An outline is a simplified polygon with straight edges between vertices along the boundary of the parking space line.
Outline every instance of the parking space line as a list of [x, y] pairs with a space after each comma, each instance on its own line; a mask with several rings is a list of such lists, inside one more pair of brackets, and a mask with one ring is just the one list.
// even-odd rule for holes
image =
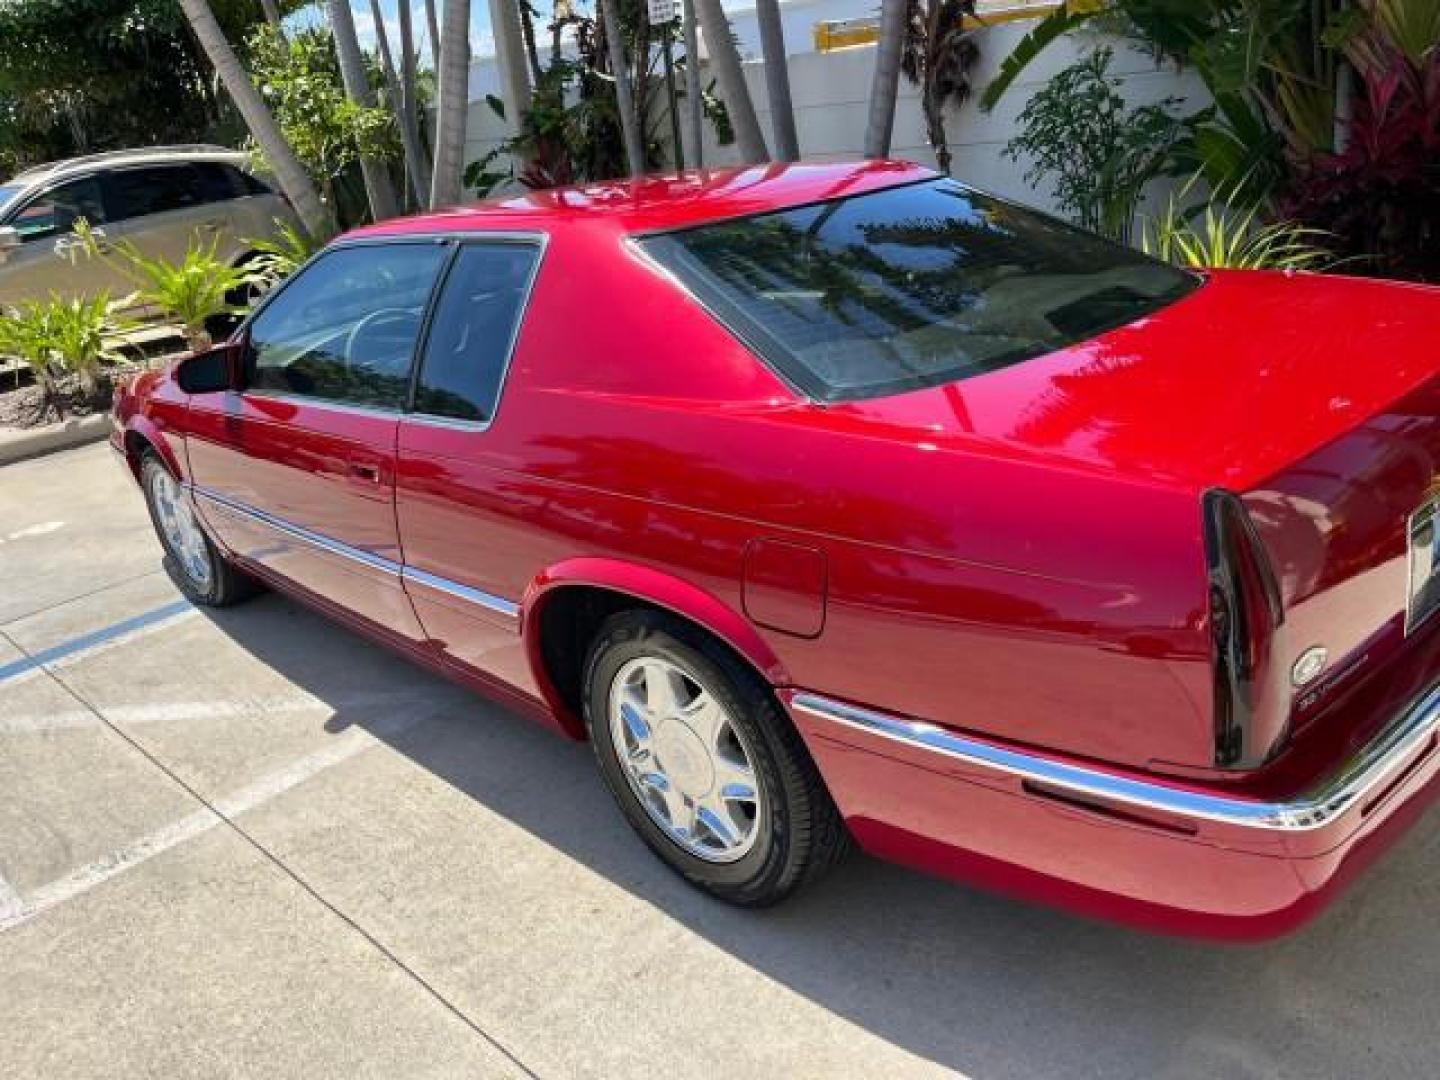
[[0, 875], [0, 923], [20, 911], [23, 905], [20, 895], [4, 877]]
[[101, 585], [82, 593], [45, 603], [37, 608], [9, 616], [0, 625], [0, 629], [12, 626], [17, 623], [47, 612], [92, 598], [109, 591], [123, 587], [165, 572], [162, 566]]
[[183, 818], [151, 832], [118, 849], [28, 893], [13, 907], [6, 907], [4, 890], [0, 888], [0, 933], [20, 925], [62, 903], [76, 897], [174, 847], [262, 805], [323, 772], [396, 735], [437, 715], [439, 710], [431, 709], [375, 722], [367, 729], [351, 727], [322, 749], [303, 756], [241, 788], [206, 805]]
[[33, 674], [37, 670], [90, 655], [166, 625], [175, 620], [196, 614], [196, 610], [188, 600], [181, 599], [34, 653], [27, 653], [20, 659], [0, 667], [0, 684]]

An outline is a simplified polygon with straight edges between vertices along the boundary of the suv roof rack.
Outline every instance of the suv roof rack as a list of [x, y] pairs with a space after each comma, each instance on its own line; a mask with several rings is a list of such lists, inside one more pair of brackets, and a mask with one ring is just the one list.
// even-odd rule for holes
[[62, 168], [120, 160], [129, 157], [146, 156], [169, 153], [199, 153], [210, 154], [217, 153], [236, 154], [242, 152], [219, 144], [191, 143], [118, 149], [94, 153], [32, 166], [15, 174], [14, 180], [57, 171]]

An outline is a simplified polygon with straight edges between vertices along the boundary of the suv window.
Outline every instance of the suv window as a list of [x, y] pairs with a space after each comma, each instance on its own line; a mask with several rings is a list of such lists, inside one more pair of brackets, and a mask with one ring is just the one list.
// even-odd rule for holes
[[407, 397], [413, 356], [425, 308], [439, 271], [453, 248], [431, 242], [397, 243], [339, 248], [318, 258], [266, 303], [250, 324], [246, 387], [376, 408], [401, 410]]
[[15, 228], [22, 241], [36, 241], [68, 232], [72, 229], [77, 219], [84, 218], [92, 225], [102, 225], [106, 220], [100, 186], [95, 177], [85, 177], [63, 183], [23, 204], [7, 223]]
[[679, 277], [737, 334], [803, 391], [820, 400], [852, 400], [952, 381], [1012, 365], [1138, 319], [1195, 289], [1197, 277], [1042, 215], [941, 179], [691, 228], [645, 239], [642, 246]]
[[468, 243], [462, 246], [434, 311], [416, 390], [415, 411], [441, 417], [483, 422], [491, 419], [509, 360], [526, 295], [539, 258], [539, 246], [527, 243]]
[[204, 172], [201, 167], [190, 163], [178, 163], [171, 165], [146, 166], [117, 170], [109, 174], [108, 182], [114, 199], [113, 206], [116, 221], [194, 207], [236, 197], [224, 173]]

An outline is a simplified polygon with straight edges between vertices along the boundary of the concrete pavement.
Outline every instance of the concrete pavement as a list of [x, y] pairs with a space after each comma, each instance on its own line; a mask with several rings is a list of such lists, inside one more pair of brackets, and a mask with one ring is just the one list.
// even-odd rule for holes
[[0, 469], [0, 1069], [7, 1078], [112, 1076], [415, 1077], [845, 1076], [1104, 1077], [1433, 1076], [1440, 975], [1440, 816], [1434, 813], [1317, 925], [1275, 945], [1224, 948], [1152, 937], [993, 897], [856, 857], [819, 888], [770, 913], [737, 912], [695, 894], [661, 867], [621, 823], [588, 753], [420, 670], [274, 595], [217, 614], [188, 608], [163, 575], [142, 502], [100, 446]]

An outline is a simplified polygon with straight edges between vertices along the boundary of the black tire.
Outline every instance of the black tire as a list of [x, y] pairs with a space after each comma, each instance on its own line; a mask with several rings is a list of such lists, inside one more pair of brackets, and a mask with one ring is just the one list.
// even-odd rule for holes
[[[618, 613], [603, 624], [590, 649], [585, 670], [585, 719], [602, 774], [627, 821], [663, 862], [695, 886], [731, 904], [748, 907], [772, 906], [821, 876], [847, 853], [851, 841], [842, 819], [797, 731], [764, 681], [715, 639], [673, 616], [649, 609]], [[609, 730], [610, 689], [624, 665], [640, 658], [658, 658], [676, 666], [719, 701], [745, 745], [764, 805], [753, 846], [735, 862], [709, 862], [682, 847], [655, 821], [628, 780]]]
[[146, 451], [141, 460], [141, 483], [152, 522], [165, 553], [163, 565], [175, 585], [194, 604], [211, 607], [224, 607], [243, 601], [260, 591], [260, 586], [253, 578], [239, 570], [225, 559], [201, 529], [200, 536], [209, 569], [208, 579], [199, 578], [187, 569], [185, 560], [175, 547], [162, 524], [161, 512], [157, 505], [156, 485], [164, 480], [174, 481], [167, 467], [153, 451]]

